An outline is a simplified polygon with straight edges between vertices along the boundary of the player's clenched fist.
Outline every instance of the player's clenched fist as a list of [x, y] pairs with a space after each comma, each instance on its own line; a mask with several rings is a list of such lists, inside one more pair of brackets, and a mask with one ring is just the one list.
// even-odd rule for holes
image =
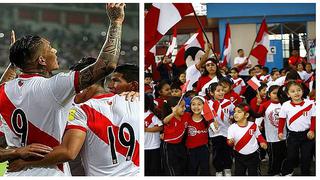
[[124, 11], [125, 3], [110, 3], [106, 4], [106, 11], [109, 18], [111, 22], [122, 23], [124, 19], [125, 14]]

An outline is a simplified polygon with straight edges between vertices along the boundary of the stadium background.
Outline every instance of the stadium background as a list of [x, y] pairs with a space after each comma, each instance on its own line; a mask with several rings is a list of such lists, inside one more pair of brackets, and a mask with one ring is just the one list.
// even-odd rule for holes
[[[49, 40], [54, 48], [58, 50], [57, 55], [61, 71], [67, 70], [73, 64], [85, 56], [97, 57], [100, 50], [104, 42], [109, 21], [105, 11], [105, 4], [101, 3], [94, 4], [90, 3], [56, 4], [49, 4], [0, 4], [0, 10], [1, 14], [0, 19], [1, 24], [0, 29], [0, 74], [1, 76], [9, 63], [9, 54], [10, 36], [11, 30], [15, 31], [17, 39], [25, 35], [31, 34], [41, 36]], [[139, 4], [126, 4], [126, 12], [122, 35], [122, 43], [121, 54], [119, 64], [126, 63], [138, 64], [139, 58]], [[0, 175], [2, 176], [6, 167], [6, 163], [0, 163]]]

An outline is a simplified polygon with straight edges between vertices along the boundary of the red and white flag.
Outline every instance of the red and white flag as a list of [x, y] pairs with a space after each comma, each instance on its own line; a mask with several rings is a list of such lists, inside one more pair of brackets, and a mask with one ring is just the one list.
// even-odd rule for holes
[[210, 121], [216, 118], [217, 116], [216, 112], [214, 111], [216, 110], [211, 110], [211, 109], [207, 100], [205, 100], [203, 108], [203, 115], [206, 121]]
[[256, 38], [255, 42], [255, 46], [252, 50], [250, 55], [258, 59], [258, 64], [259, 64], [263, 66], [265, 65], [268, 51], [270, 42], [269, 39], [269, 33], [265, 18], [263, 20]]
[[260, 81], [254, 76], [249, 80], [248, 79], [247, 84], [250, 86], [256, 91], [261, 85]]
[[172, 54], [174, 49], [177, 45], [177, 30], [176, 26], [173, 30], [173, 35], [170, 45], [167, 50], [166, 55], [167, 56], [173, 55]]
[[223, 61], [221, 65], [222, 66], [228, 66], [226, 65], [230, 62], [231, 58], [231, 32], [229, 23], [227, 23], [226, 26], [226, 32], [224, 40], [224, 46], [223, 57]]
[[[145, 17], [145, 56], [148, 52], [168, 31], [186, 15], [187, 15], [193, 12], [193, 7], [191, 3], [153, 3], [151, 7]], [[148, 64], [153, 64], [150, 62], [145, 62]]]
[[184, 56], [186, 50], [191, 47], [199, 47], [203, 49], [204, 49], [205, 42], [203, 36], [202, 30], [199, 27], [198, 32], [191, 36], [185, 44], [181, 46], [176, 56], [174, 63], [177, 67], [185, 65], [185, 61]]

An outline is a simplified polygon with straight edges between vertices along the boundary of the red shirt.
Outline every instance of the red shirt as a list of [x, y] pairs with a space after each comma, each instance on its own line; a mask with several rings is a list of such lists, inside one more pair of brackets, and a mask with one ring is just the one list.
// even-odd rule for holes
[[235, 106], [241, 103], [242, 102], [242, 98], [239, 96], [241, 95], [239, 95], [232, 90], [229, 92], [230, 93], [224, 95], [224, 98], [230, 100]]
[[254, 113], [258, 112], [259, 108], [261, 104], [267, 101], [265, 97], [265, 99], [262, 99], [262, 101], [258, 107], [257, 102], [257, 97], [254, 97], [250, 102], [250, 106], [253, 112], [256, 112]]
[[171, 144], [177, 144], [181, 142], [183, 138], [187, 124], [187, 119], [191, 117], [188, 116], [191, 116], [190, 113], [185, 112], [181, 117], [180, 120], [174, 117], [170, 120], [168, 124], [164, 125], [164, 141]]
[[296, 57], [295, 56], [291, 56], [288, 60], [288, 63], [295, 66], [299, 63], [305, 62], [303, 61], [305, 60], [301, 57], [300, 56]]
[[188, 123], [187, 128], [188, 135], [187, 136], [186, 143], [186, 147], [190, 149], [193, 148], [208, 144], [208, 127], [204, 119], [199, 122], [196, 122], [192, 120], [192, 116], [190, 114], [190, 118], [189, 116], [187, 122]]
[[207, 83], [213, 79], [208, 76], [201, 76], [198, 80], [196, 89], [196, 93], [200, 92], [203, 86]]

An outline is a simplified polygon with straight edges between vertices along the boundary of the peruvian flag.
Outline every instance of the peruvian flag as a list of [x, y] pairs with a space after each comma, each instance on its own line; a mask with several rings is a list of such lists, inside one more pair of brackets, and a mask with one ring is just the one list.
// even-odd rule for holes
[[184, 56], [186, 50], [191, 47], [199, 47], [203, 49], [204, 49], [205, 42], [203, 36], [202, 30], [199, 28], [197, 33], [196, 33], [192, 36], [190, 38], [185, 44], [181, 46], [176, 56], [174, 63], [177, 67], [185, 65], [185, 61]]
[[212, 111], [207, 100], [205, 100], [203, 107], [203, 115], [206, 121], [210, 121], [216, 118], [217, 116], [216, 112], [213, 110]]
[[[151, 7], [145, 17], [145, 54], [149, 53], [148, 52], [167, 32], [169, 30], [176, 24], [185, 16], [193, 12], [193, 7], [191, 3], [153, 3]], [[146, 62], [146, 64], [152, 64], [152, 62]]]
[[166, 54], [166, 56], [172, 55], [173, 51], [177, 44], [177, 30], [176, 26], [173, 30], [173, 35], [172, 40], [169, 47], [168, 48]]
[[263, 20], [256, 38], [255, 42], [255, 46], [252, 50], [250, 55], [254, 56], [258, 60], [258, 64], [262, 65], [263, 66], [265, 65], [268, 51], [270, 42], [269, 39], [268, 27], [267, 26], [266, 21], [264, 18]]
[[247, 84], [250, 86], [256, 91], [261, 85], [260, 81], [254, 76], [249, 80], [248, 79]]
[[224, 40], [224, 46], [223, 57], [223, 61], [221, 65], [222, 66], [228, 66], [226, 65], [230, 62], [231, 58], [231, 32], [229, 23], [227, 23], [226, 28], [226, 32]]

